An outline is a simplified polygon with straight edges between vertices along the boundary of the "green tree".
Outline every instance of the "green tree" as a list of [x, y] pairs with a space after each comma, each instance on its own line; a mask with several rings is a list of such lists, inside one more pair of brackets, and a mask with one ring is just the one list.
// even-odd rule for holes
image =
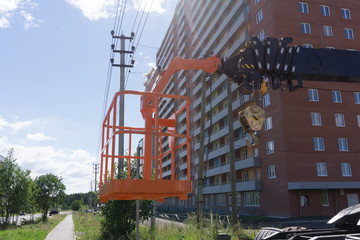
[[0, 165], [0, 214], [3, 218], [0, 218], [2, 225], [6, 227], [10, 222], [11, 214], [14, 218], [14, 215], [20, 213], [21, 210], [25, 210], [26, 206], [29, 202], [31, 190], [31, 183], [30, 172], [29, 170], [23, 171], [17, 163], [16, 165], [16, 160], [14, 157], [14, 150], [10, 149], [2, 165]]
[[47, 221], [47, 215], [49, 208], [59, 205], [64, 201], [65, 197], [65, 192], [66, 188], [62, 181], [62, 177], [59, 177], [50, 173], [49, 174], [41, 175], [35, 179], [36, 190], [35, 194], [35, 198], [38, 205], [42, 211], [42, 217], [43, 221]]
[[[101, 239], [130, 239], [130, 233], [135, 229], [136, 213], [136, 201], [132, 200], [131, 201], [121, 200], [117, 200], [113, 201], [108, 201], [102, 208], [102, 214], [104, 218], [101, 225], [102, 233]], [[148, 219], [152, 214], [151, 207], [152, 201], [144, 200], [140, 202], [140, 209], [139, 213], [140, 221], [144, 221]]]
[[[130, 233], [135, 229], [136, 213], [136, 200], [115, 200], [113, 201], [109, 201], [101, 207], [103, 218], [102, 224], [101, 222], [102, 235], [101, 239], [130, 239]], [[148, 219], [152, 214], [152, 201], [148, 200], [141, 200], [140, 203], [140, 209], [139, 213], [140, 221], [144, 221]], [[124, 165], [124, 170], [121, 174], [121, 178], [127, 178], [127, 171], [128, 165], [126, 162]], [[134, 165], [132, 165], [131, 170], [131, 175], [134, 179], [136, 175], [136, 169]]]
[[81, 202], [78, 200], [74, 200], [71, 205], [71, 209], [74, 211], [79, 211], [77, 210], [81, 209]]

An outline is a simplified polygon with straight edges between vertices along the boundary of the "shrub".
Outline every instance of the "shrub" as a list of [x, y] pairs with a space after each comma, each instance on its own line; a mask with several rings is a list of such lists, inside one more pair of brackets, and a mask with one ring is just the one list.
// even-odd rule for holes
[[79, 211], [77, 210], [81, 209], [81, 202], [78, 200], [74, 200], [71, 205], [71, 209], [74, 211]]

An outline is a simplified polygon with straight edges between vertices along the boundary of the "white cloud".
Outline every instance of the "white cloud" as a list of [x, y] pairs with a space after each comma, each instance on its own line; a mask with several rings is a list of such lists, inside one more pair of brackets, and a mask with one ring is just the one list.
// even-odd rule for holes
[[[161, 7], [161, 6], [164, 0], [153, 0], [151, 3], [151, 1], [133, 0], [133, 8], [138, 9], [140, 6], [140, 10], [145, 10], [147, 13], [150, 9], [150, 12], [155, 12], [161, 14], [165, 12], [167, 10]], [[150, 8], [151, 6], [151, 10]]]
[[[24, 10], [20, 11], [20, 12], [24, 19], [24, 27], [26, 30], [30, 28], [31, 27], [39, 27], [40, 25], [36, 22], [34, 17], [31, 14], [31, 13], [26, 12]], [[43, 21], [39, 21], [37, 22], [41, 22]]]
[[34, 178], [43, 174], [52, 173], [63, 178], [63, 182], [66, 186], [66, 193], [71, 194], [69, 193], [85, 192], [90, 191], [90, 182], [93, 181], [94, 177], [92, 173], [92, 164], [96, 162], [96, 158], [86, 151], [82, 149], [57, 149], [52, 146], [30, 146], [11, 142], [8, 137], [2, 137], [0, 140], [0, 154], [5, 156], [10, 148], [14, 148], [14, 154], [18, 164], [25, 170], [26, 169], [31, 170], [31, 177]]
[[0, 28], [7, 28], [11, 27], [11, 22], [15, 16], [19, 15], [23, 18], [24, 22], [23, 23], [26, 30], [30, 28], [31, 27], [39, 27], [39, 23], [43, 22], [40, 20], [35, 19], [31, 13], [28, 11], [32, 11], [38, 7], [38, 3], [31, 1], [33, 0], [0, 0]]
[[52, 140], [56, 140], [56, 138], [48, 136], [47, 136], [43, 133], [39, 132], [41, 133], [36, 133], [34, 134], [28, 133], [26, 137], [26, 139], [34, 141]]
[[9, 130], [13, 133], [15, 133], [24, 128], [30, 127], [31, 126], [40, 121], [40, 120], [23, 121], [19, 121], [17, 116], [12, 121], [12, 122], [6, 120], [0, 116], [0, 131], [3, 130]]
[[156, 67], [156, 63], [154, 62], [149, 62], [147, 65], [152, 68], [155, 67]]
[[9, 149], [13, 148], [15, 157], [19, 165], [25, 170], [30, 170], [32, 178], [48, 173], [52, 173], [63, 178], [63, 182], [67, 188], [66, 193], [86, 192], [90, 191], [90, 182], [94, 182], [94, 176], [92, 172], [92, 166], [98, 159], [87, 151], [83, 149], [73, 148], [61, 148], [51, 145], [51, 140], [57, 139], [46, 134], [43, 130], [47, 122], [41, 119], [22, 121], [17, 117], [10, 121], [8, 121], [0, 116], [0, 155], [5, 157]]
[[64, 0], [68, 3], [74, 7], [80, 9], [83, 15], [92, 21], [96, 21], [100, 19], [106, 19], [110, 17], [115, 16], [114, 15], [116, 11], [117, 1], [115, 0]]
[[[85, 17], [92, 21], [96, 21], [102, 19], [107, 19], [115, 16], [118, 4], [118, 0], [64, 0], [68, 3], [74, 7], [79, 9]], [[164, 0], [153, 0], [151, 5], [150, 1], [133, 0], [132, 6], [127, 6], [126, 11], [130, 10], [137, 10], [140, 6], [140, 10], [144, 10], [147, 12], [149, 11], [158, 13], [163, 14], [166, 10], [163, 8], [161, 6]], [[120, 10], [126, 0], [119, 0], [120, 4], [119, 8]]]

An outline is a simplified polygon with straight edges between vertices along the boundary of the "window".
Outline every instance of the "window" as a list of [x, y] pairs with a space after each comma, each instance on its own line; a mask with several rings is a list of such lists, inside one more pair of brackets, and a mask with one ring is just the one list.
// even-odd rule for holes
[[218, 176], [214, 176], [214, 184], [215, 186], [220, 185], [221, 185], [221, 175], [216, 175]]
[[242, 194], [238, 193], [236, 195], [237, 202], [237, 206], [241, 206], [241, 195]]
[[255, 0], [255, 5], [257, 5], [260, 1], [261, 0]]
[[343, 8], [341, 9], [342, 11], [342, 15], [343, 19], [351, 19], [350, 9]]
[[213, 158], [213, 166], [214, 168], [219, 167], [220, 167], [220, 159], [219, 158], [215, 158], [214, 160]]
[[318, 162], [316, 163], [317, 167], [317, 176], [328, 176], [326, 163], [322, 162]]
[[245, 151], [242, 151], [242, 159], [247, 159], [247, 150], [243, 150]]
[[360, 92], [354, 92], [355, 105], [356, 104], [360, 104]]
[[301, 23], [301, 29], [302, 33], [307, 34], [311, 34], [311, 28], [309, 23]]
[[311, 44], [303, 44], [303, 47], [306, 48], [313, 48], [313, 45]]
[[353, 41], [354, 38], [353, 29], [347, 28], [345, 28], [345, 35], [346, 39], [352, 39]]
[[322, 5], [320, 6], [321, 8], [321, 12], [323, 16], [330, 16], [330, 10], [329, 6]]
[[320, 113], [312, 112], [311, 111], [311, 115], [312, 125], [315, 126], [322, 126], [321, 114]]
[[255, 191], [257, 192], [244, 192], [244, 205], [247, 206], [260, 206], [259, 196], [259, 192]]
[[271, 116], [267, 118], [265, 120], [265, 131], [272, 129], [272, 117]]
[[265, 36], [264, 29], [262, 30], [261, 31], [257, 36], [260, 41], [264, 40]]
[[314, 137], [314, 150], [317, 151], [323, 151], [325, 150], [324, 145], [324, 141], [322, 137]]
[[266, 152], [267, 154], [271, 154], [274, 153], [274, 141], [272, 140], [273, 141], [266, 142]]
[[299, 2], [299, 12], [302, 13], [309, 13], [308, 6], [308, 4], [304, 2]]
[[260, 180], [260, 170], [259, 169], [255, 169], [255, 180]]
[[243, 181], [245, 182], [249, 181], [249, 175], [248, 171], [243, 171]]
[[360, 115], [357, 115], [358, 128], [359, 126], [360, 128]]
[[319, 101], [319, 99], [318, 90], [316, 89], [308, 89], [309, 99], [309, 101]]
[[322, 206], [329, 206], [328, 191], [326, 189], [322, 189], [321, 191], [322, 199]]
[[209, 203], [210, 205], [214, 205], [214, 195], [212, 194], [211, 193]]
[[259, 153], [258, 149], [254, 149], [254, 157], [258, 157], [258, 153]]
[[324, 36], [329, 37], [333, 37], [333, 33], [332, 26], [324, 26]]
[[274, 165], [269, 165], [268, 168], [268, 177], [269, 179], [276, 178], [276, 166]]
[[351, 166], [350, 163], [341, 163], [342, 175], [343, 176], [352, 176]]
[[339, 91], [332, 91], [332, 98], [334, 103], [342, 103], [342, 101], [341, 92]]
[[227, 204], [225, 202], [225, 194], [216, 194], [216, 205], [223, 205]]
[[263, 108], [264, 108], [270, 105], [270, 93], [269, 93], [263, 96]]
[[256, 15], [256, 24], [260, 23], [260, 22], [263, 18], [263, 13], [262, 8]]
[[339, 151], [349, 151], [347, 139], [345, 138], [338, 138]]
[[344, 114], [335, 114], [335, 122], [337, 127], [345, 127], [345, 123]]

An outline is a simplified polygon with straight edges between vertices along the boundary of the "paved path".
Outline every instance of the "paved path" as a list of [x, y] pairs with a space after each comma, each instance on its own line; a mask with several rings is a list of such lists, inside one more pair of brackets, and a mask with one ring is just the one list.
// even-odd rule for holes
[[47, 236], [45, 240], [74, 240], [74, 226], [72, 216], [71, 214], [70, 214], [66, 216], [64, 220], [59, 223]]

